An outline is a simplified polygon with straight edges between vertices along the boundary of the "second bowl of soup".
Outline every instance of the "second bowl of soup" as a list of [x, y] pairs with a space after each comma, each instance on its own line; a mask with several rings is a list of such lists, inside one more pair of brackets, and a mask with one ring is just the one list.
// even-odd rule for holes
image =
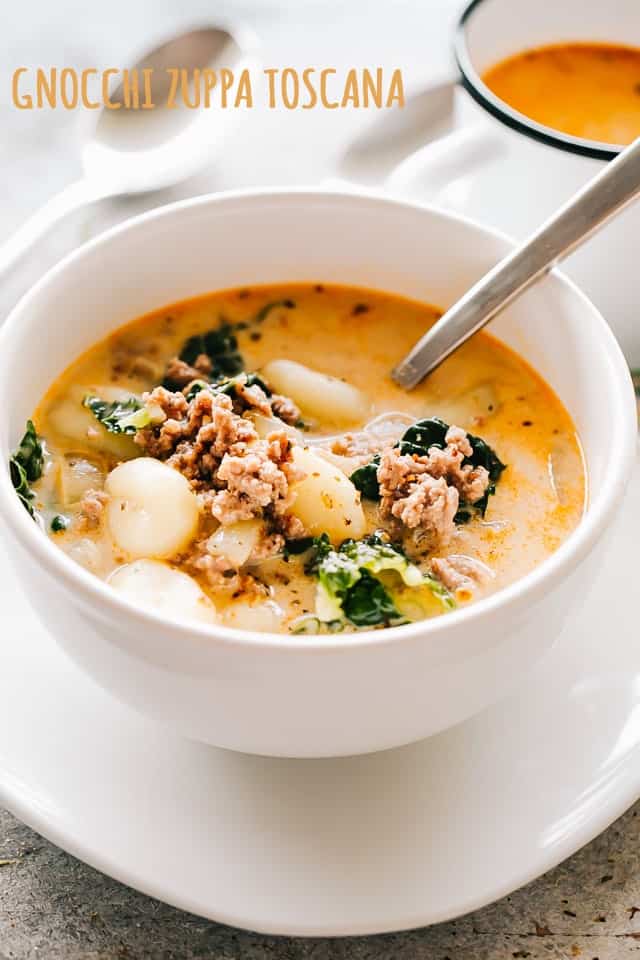
[[[471, 130], [476, 126], [489, 141], [455, 154], [451, 186], [436, 181], [437, 196], [429, 186], [429, 174], [421, 188], [419, 175], [412, 186], [412, 194], [480, 219], [522, 238], [537, 228], [640, 132], [639, 66], [640, 62], [640, 22], [636, 0], [620, 0], [614, 5], [591, 0], [566, 0], [552, 5], [531, 0], [471, 0], [461, 15], [453, 43], [464, 88], [457, 106], [457, 118]], [[640, 295], [640, 282], [635, 265], [635, 237], [640, 227], [639, 207], [634, 204], [597, 236], [565, 260], [562, 268], [584, 289], [612, 327], [632, 367], [640, 367], [640, 344], [635, 305]]]

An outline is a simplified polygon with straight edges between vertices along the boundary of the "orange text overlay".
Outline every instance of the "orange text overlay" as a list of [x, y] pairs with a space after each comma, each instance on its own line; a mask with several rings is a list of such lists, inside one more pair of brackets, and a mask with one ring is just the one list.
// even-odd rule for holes
[[64, 109], [117, 109], [150, 110], [157, 108], [222, 109], [252, 108], [258, 103], [269, 108], [302, 109], [388, 108], [403, 107], [405, 102], [402, 73], [400, 69], [386, 70], [382, 68], [353, 68], [340, 71], [331, 67], [298, 70], [290, 67], [265, 69], [261, 71], [171, 68], [161, 71], [162, 75], [150, 68], [123, 70], [115, 68], [78, 70], [68, 67], [32, 68], [19, 67], [12, 74], [12, 102], [15, 108], [23, 110]]

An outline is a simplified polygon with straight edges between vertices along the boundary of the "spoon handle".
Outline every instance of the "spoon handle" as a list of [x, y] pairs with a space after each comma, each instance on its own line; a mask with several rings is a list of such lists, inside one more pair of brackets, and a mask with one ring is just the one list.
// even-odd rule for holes
[[95, 191], [84, 179], [69, 185], [49, 200], [28, 219], [10, 238], [0, 245], [0, 282], [36, 241], [46, 234], [56, 223], [75, 210], [96, 199]]
[[512, 251], [464, 294], [415, 345], [407, 356], [392, 372], [393, 379], [404, 388], [411, 389], [465, 341], [494, 317], [539, 277], [579, 246], [640, 193], [640, 137], [623, 151], [537, 230], [531, 237]]

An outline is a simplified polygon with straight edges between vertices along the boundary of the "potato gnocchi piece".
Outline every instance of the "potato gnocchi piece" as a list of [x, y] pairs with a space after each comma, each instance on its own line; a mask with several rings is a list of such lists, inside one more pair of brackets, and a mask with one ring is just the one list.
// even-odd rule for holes
[[109, 577], [108, 582], [113, 589], [139, 606], [150, 608], [162, 616], [179, 621], [186, 620], [213, 623], [217, 622], [217, 613], [214, 604], [203, 592], [195, 580], [186, 574], [160, 561], [149, 559], [138, 559], [119, 568]]
[[198, 526], [200, 510], [197, 498], [185, 477], [170, 467], [155, 459], [142, 457], [120, 464], [106, 478], [105, 489], [110, 498], [107, 505], [107, 523], [117, 546], [132, 558], [168, 558], [185, 548], [195, 535]]
[[220, 615], [225, 626], [232, 627], [237, 629], [262, 632], [279, 632], [281, 629], [284, 612], [275, 601], [267, 600], [262, 602], [252, 603], [246, 601], [238, 600], [229, 604]]
[[293, 458], [296, 465], [306, 473], [305, 478], [292, 487], [295, 497], [289, 513], [301, 520], [309, 534], [316, 536], [326, 532], [335, 545], [348, 538], [361, 538], [366, 533], [366, 523], [359, 493], [353, 484], [340, 469], [308, 448], [294, 447]]
[[256, 519], [236, 522], [227, 526], [222, 525], [207, 541], [207, 551], [216, 556], [224, 556], [237, 570], [247, 562], [260, 539], [264, 529], [264, 523], [260, 520]]
[[61, 402], [52, 408], [49, 413], [49, 420], [55, 431], [74, 443], [81, 451], [89, 450], [107, 454], [120, 460], [127, 460], [136, 456], [139, 451], [134, 442], [132, 436], [110, 433], [82, 403], [87, 394], [95, 394], [110, 402], [127, 399], [131, 396], [130, 392], [111, 386], [103, 386], [91, 387], [79, 385], [72, 388]]
[[301, 408], [302, 413], [321, 420], [345, 423], [351, 423], [365, 420], [371, 411], [371, 402], [359, 389], [343, 381], [314, 370], [294, 361], [283, 359], [269, 361], [262, 370], [266, 380], [277, 392], [289, 397]]

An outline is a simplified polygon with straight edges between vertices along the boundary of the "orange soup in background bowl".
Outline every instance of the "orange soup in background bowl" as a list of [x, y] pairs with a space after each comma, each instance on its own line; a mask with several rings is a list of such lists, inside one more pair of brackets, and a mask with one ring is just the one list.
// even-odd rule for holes
[[530, 49], [504, 59], [485, 71], [482, 78], [487, 87], [503, 101], [523, 115], [555, 130], [581, 139], [626, 146], [640, 135], [640, 48], [602, 43], [571, 42]]
[[[519, 237], [530, 233], [640, 133], [640, 6], [636, 0], [615, 0], [610, 5], [594, 0], [566, 0], [553, 4], [522, 0], [472, 0], [461, 15], [453, 43], [462, 85], [473, 101], [462, 95], [459, 113], [471, 136], [475, 127], [484, 139], [493, 138], [500, 150], [455, 150], [450, 186], [429, 192], [429, 174], [413, 187], [425, 198], [484, 221]], [[640, 280], [635, 251], [640, 230], [640, 206], [634, 205], [597, 238], [570, 257], [562, 267], [598, 305], [614, 331], [632, 368], [640, 368], [640, 326], [638, 315]]]

